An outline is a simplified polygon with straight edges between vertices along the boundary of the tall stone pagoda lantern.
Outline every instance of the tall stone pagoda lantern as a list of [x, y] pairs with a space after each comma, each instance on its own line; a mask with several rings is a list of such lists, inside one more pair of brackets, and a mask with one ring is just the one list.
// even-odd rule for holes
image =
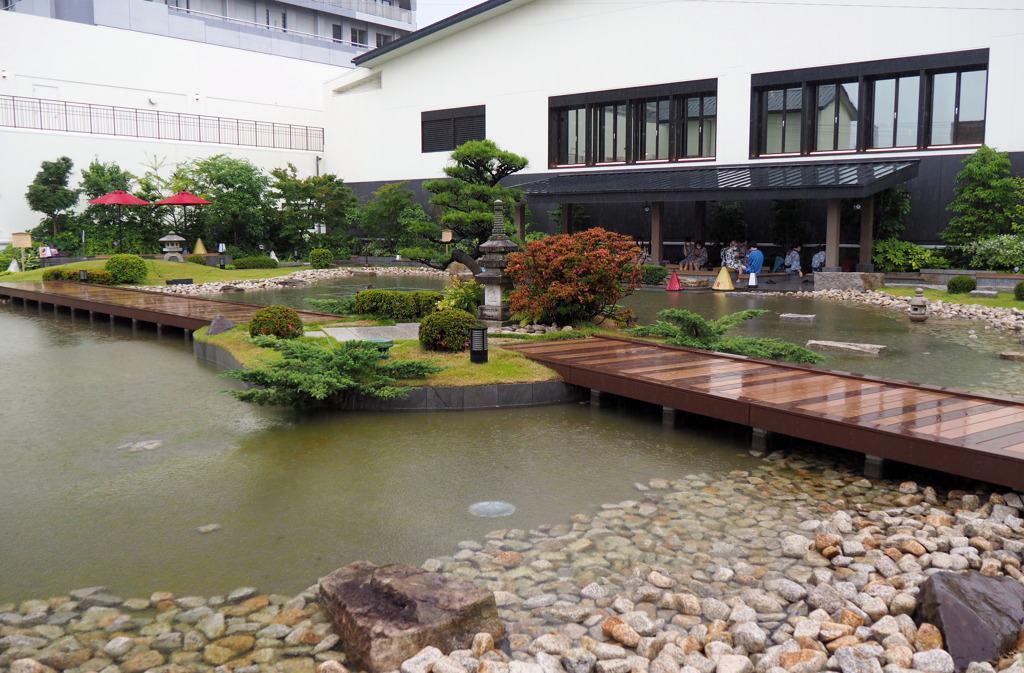
[[484, 286], [484, 302], [479, 308], [478, 317], [483, 324], [489, 327], [500, 327], [510, 324], [508, 305], [503, 299], [504, 294], [513, 288], [511, 278], [505, 273], [506, 255], [519, 249], [517, 245], [508, 238], [505, 232], [503, 204], [502, 200], [496, 200], [493, 205], [494, 211], [494, 220], [492, 233], [488, 240], [479, 247], [484, 254], [477, 261], [485, 270], [475, 276], [476, 281]]

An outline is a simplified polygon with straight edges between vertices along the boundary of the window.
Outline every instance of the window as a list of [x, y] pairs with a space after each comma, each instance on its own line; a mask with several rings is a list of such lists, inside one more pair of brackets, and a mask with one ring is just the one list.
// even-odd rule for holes
[[343, 30], [341, 24], [332, 24], [332, 40], [335, 42], [343, 42]]
[[486, 139], [485, 106], [476, 106], [425, 112], [421, 113], [421, 151], [425, 153], [429, 152], [450, 151], [470, 140], [481, 140]]
[[751, 155], [756, 156], [829, 152], [859, 152], [894, 149], [923, 149], [934, 146], [975, 145], [984, 142], [988, 49], [976, 50], [756, 75], [752, 77], [753, 116], [751, 122]]
[[285, 11], [281, 11], [281, 22], [280, 26], [283, 30], [287, 30], [287, 14]]
[[549, 101], [550, 119], [550, 165], [555, 166], [573, 166], [674, 161], [714, 157], [715, 146], [717, 102], [714, 90], [717, 84], [714, 79], [696, 82], [680, 83], [552, 97]]
[[386, 34], [378, 33], [376, 35], [376, 45], [378, 48], [386, 45], [393, 41], [392, 36]]
[[366, 29], [352, 27], [350, 31], [351, 42], [356, 45], [368, 46], [368, 35]]

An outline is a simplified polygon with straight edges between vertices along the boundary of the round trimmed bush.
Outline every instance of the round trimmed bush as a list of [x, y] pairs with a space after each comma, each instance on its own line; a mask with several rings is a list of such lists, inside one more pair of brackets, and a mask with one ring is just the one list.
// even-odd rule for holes
[[310, 251], [309, 258], [310, 265], [314, 268], [320, 269], [329, 268], [333, 265], [334, 256], [333, 253], [328, 249], [318, 248]]
[[1014, 290], [1014, 295], [1015, 299], [1020, 301], [1024, 301], [1024, 281], [1020, 281], [1015, 285]]
[[971, 276], [960, 275], [951, 277], [947, 283], [947, 292], [951, 294], [965, 294], [969, 293], [977, 288], [977, 282], [975, 278]]
[[234, 267], [237, 269], [249, 269], [274, 268], [278, 268], [278, 262], [270, 257], [256, 256], [258, 257], [248, 257], [238, 258], [234, 260]]
[[303, 324], [301, 318], [295, 310], [285, 306], [276, 305], [266, 307], [255, 312], [249, 323], [249, 336], [256, 336], [260, 335], [273, 336], [283, 339], [294, 339], [303, 335]]
[[207, 258], [202, 255], [190, 255], [184, 259], [187, 263], [191, 263], [206, 266], [207, 264]]
[[421, 321], [419, 329], [419, 339], [422, 346], [428, 350], [446, 352], [460, 352], [469, 348], [470, 336], [470, 329], [478, 324], [477, 318], [468, 312], [457, 309], [435, 311]]
[[147, 275], [147, 267], [145, 262], [140, 256], [129, 254], [115, 254], [108, 259], [104, 267], [111, 275], [114, 284], [138, 284], [143, 282]]

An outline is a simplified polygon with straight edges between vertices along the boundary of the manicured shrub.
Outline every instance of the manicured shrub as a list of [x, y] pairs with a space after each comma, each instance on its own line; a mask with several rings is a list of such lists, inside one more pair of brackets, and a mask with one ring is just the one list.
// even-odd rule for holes
[[659, 265], [642, 265], [640, 268], [642, 274], [641, 283], [647, 285], [660, 285], [667, 275], [667, 269]]
[[89, 269], [87, 272], [87, 282], [100, 285], [115, 285], [113, 274], [103, 269]]
[[[52, 267], [43, 271], [43, 281], [55, 281], [80, 282], [80, 269], [61, 267]], [[88, 283], [103, 285], [113, 285], [114, 282], [112, 274], [102, 269], [86, 269]]]
[[249, 324], [249, 334], [254, 337], [261, 335], [278, 337], [284, 339], [294, 339], [303, 335], [303, 323], [297, 312], [289, 307], [276, 305], [263, 308], [255, 312]]
[[310, 250], [309, 259], [310, 265], [314, 268], [322, 269], [331, 267], [334, 260], [334, 255], [331, 250], [320, 248]]
[[279, 262], [269, 257], [256, 256], [258, 257], [246, 257], [235, 259], [233, 264], [236, 269], [252, 269], [277, 268]]
[[145, 260], [136, 255], [126, 254], [116, 254], [108, 259], [104, 267], [112, 276], [114, 284], [138, 284], [145, 281], [147, 274], [147, 266]]
[[575, 324], [592, 319], [635, 289], [641, 280], [641, 270], [632, 263], [641, 252], [631, 237], [597, 228], [573, 234], [563, 234], [528, 243], [525, 251], [508, 255], [507, 270], [517, 287], [510, 295], [510, 309], [517, 319], [541, 323]]
[[443, 290], [444, 298], [437, 303], [437, 310], [458, 309], [475, 314], [484, 300], [484, 286], [474, 281], [465, 282], [458, 280]]
[[184, 259], [187, 263], [191, 263], [206, 266], [207, 264], [207, 258], [202, 255], [190, 255]]
[[450, 352], [460, 352], [469, 348], [470, 338], [470, 329], [478, 324], [477, 319], [468, 312], [456, 309], [435, 311], [420, 322], [419, 339], [423, 348], [433, 351]]
[[349, 314], [355, 312], [354, 305], [355, 301], [355, 297], [343, 297], [336, 299], [306, 299], [305, 301], [315, 307], [318, 311], [336, 314]]
[[1024, 301], [1024, 281], [1019, 281], [1014, 287], [1014, 295], [1015, 299], [1020, 301]]
[[949, 268], [949, 262], [940, 251], [895, 238], [875, 241], [873, 245], [872, 262], [879, 272], [910, 272], [917, 271], [923, 268], [934, 269], [940, 269]]
[[[52, 267], [44, 270], [42, 276], [42, 281], [57, 281], [70, 280], [64, 276], [67, 269], [61, 267]], [[77, 270], [76, 272], [76, 276], [75, 280], [77, 280]]]
[[975, 278], [971, 276], [961, 275], [951, 277], [947, 283], [947, 292], [951, 294], [965, 294], [969, 293], [977, 288], [977, 282]]
[[354, 313], [371, 315], [398, 320], [413, 320], [421, 318], [435, 312], [437, 303], [444, 297], [440, 292], [422, 291], [407, 292], [388, 290], [368, 290], [357, 293], [353, 305]]

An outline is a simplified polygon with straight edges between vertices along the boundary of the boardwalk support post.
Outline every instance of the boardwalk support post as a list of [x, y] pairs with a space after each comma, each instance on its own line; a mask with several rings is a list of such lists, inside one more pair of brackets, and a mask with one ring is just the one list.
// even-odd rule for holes
[[609, 393], [595, 389], [591, 389], [590, 396], [590, 405], [597, 408], [607, 408], [616, 406], [616, 401], [615, 396]]
[[662, 406], [662, 422], [665, 427], [676, 427], [684, 417], [684, 413], [671, 407]]
[[869, 479], [882, 479], [885, 471], [886, 459], [879, 456], [869, 454], [865, 454], [864, 476]]
[[752, 427], [751, 443], [750, 454], [755, 457], [760, 458], [765, 457], [768, 453], [772, 437], [772, 433], [763, 428]]

